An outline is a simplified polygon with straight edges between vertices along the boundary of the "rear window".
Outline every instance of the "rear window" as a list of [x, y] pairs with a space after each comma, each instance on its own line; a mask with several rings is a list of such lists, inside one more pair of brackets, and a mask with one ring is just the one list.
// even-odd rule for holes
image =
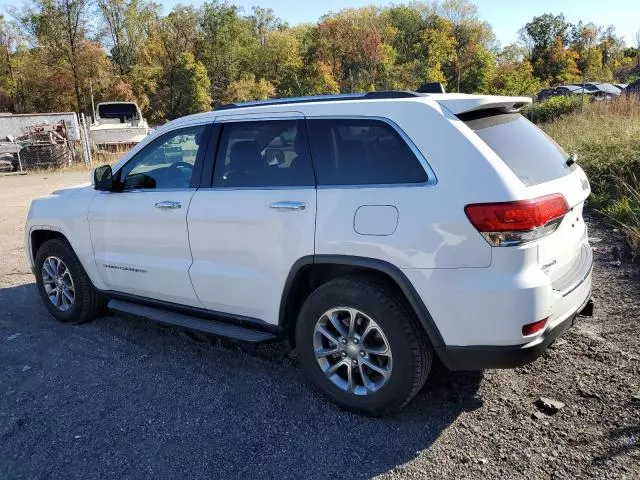
[[130, 119], [137, 117], [138, 113], [135, 104], [127, 103], [116, 103], [112, 104], [102, 104], [98, 105], [98, 117], [105, 119], [114, 119], [123, 118]]
[[566, 165], [569, 155], [552, 139], [532, 123], [518, 113], [499, 113], [473, 112], [469, 114], [465, 114], [458, 116], [500, 157], [525, 185], [530, 186], [548, 182], [569, 174], [572, 169]]

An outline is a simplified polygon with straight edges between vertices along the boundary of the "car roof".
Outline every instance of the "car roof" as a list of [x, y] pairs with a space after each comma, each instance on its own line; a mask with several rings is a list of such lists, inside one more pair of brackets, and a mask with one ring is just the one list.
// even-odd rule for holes
[[312, 117], [320, 111], [326, 111], [329, 106], [334, 115], [347, 115], [351, 109], [362, 112], [363, 108], [384, 105], [388, 107], [392, 104], [404, 104], [419, 103], [445, 108], [455, 115], [483, 109], [496, 108], [512, 111], [516, 111], [533, 101], [528, 97], [518, 97], [449, 93], [380, 92], [373, 92], [378, 95], [366, 94], [349, 94], [286, 98], [227, 105], [209, 112], [189, 116], [175, 120], [170, 124], [175, 125], [179, 123], [193, 123], [197, 121], [213, 120], [220, 117], [234, 117], [254, 115], [259, 114], [295, 112], [306, 116]]

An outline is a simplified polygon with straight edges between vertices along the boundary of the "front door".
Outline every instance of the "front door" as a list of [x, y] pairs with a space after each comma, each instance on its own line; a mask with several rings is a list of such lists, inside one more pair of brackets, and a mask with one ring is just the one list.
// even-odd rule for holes
[[315, 181], [304, 122], [300, 116], [276, 119], [270, 114], [269, 119], [233, 121], [221, 119], [219, 144], [211, 188], [197, 190], [187, 216], [193, 261], [190, 274], [196, 294], [204, 307], [214, 311], [257, 319], [276, 324], [285, 281], [293, 264], [302, 256], [313, 255], [316, 205]]
[[97, 193], [90, 208], [89, 220], [95, 260], [103, 280], [110, 290], [184, 305], [199, 306], [189, 278], [189, 269], [192, 263], [186, 219], [190, 203], [196, 190], [199, 165], [203, 160], [208, 128], [205, 124], [174, 130], [160, 137], [145, 147], [114, 174], [119, 191]]

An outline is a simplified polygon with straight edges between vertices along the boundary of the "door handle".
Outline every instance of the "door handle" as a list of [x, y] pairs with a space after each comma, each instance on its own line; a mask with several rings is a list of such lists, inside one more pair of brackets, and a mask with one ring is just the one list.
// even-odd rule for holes
[[304, 202], [294, 201], [281, 201], [275, 202], [270, 204], [270, 208], [289, 211], [305, 210], [306, 206]]
[[179, 209], [181, 208], [181, 204], [180, 202], [172, 201], [163, 201], [155, 203], [155, 207], [162, 210]]

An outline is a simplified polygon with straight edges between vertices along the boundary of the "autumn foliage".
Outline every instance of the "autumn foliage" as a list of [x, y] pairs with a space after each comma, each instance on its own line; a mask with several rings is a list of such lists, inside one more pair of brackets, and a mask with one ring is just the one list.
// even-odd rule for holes
[[33, 0], [23, 8], [12, 10], [10, 18], [0, 18], [0, 112], [69, 111], [91, 112], [91, 91], [96, 102], [107, 100], [136, 100], [153, 124], [207, 109], [223, 103], [288, 96], [379, 90], [412, 90], [426, 82], [442, 82], [449, 91], [531, 95], [544, 86], [588, 80], [629, 80], [640, 73], [638, 50], [625, 45], [612, 26], [606, 29], [590, 24], [571, 25], [560, 15], [545, 14], [535, 18], [521, 29], [519, 43], [500, 47], [489, 24], [482, 21], [475, 5], [467, 0], [447, 0], [437, 3], [416, 2], [404, 5], [350, 9], [328, 14], [314, 24], [290, 26], [277, 17], [272, 10], [255, 6], [248, 15], [231, 3], [213, 0], [198, 8], [179, 5], [166, 14], [151, 0]]

